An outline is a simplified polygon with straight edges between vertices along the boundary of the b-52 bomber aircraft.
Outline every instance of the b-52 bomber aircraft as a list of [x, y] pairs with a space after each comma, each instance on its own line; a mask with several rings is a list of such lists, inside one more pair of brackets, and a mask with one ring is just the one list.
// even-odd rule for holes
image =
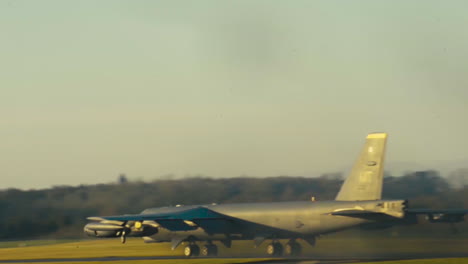
[[[315, 244], [317, 236], [356, 227], [387, 225], [402, 223], [416, 223], [418, 215], [425, 215], [430, 222], [441, 223], [454, 223], [463, 221], [468, 209], [444, 210], [410, 209], [406, 200], [381, 200], [383, 179], [384, 157], [387, 137], [387, 133], [372, 133], [367, 136], [365, 144], [357, 160], [335, 199], [331, 201], [308, 201], [197, 205], [155, 208], [145, 209], [141, 214], [97, 217], [89, 217], [90, 222], [83, 228], [86, 234], [97, 237], [120, 237], [124, 244], [127, 236], [142, 237], [145, 242], [171, 242], [173, 250], [184, 242], [184, 255], [188, 257], [201, 255], [206, 256], [216, 256], [218, 251], [215, 242], [219, 242], [229, 248], [233, 240], [253, 240], [256, 247], [266, 240], [271, 241], [267, 246], [267, 253], [272, 256], [288, 255], [297, 257], [301, 252], [301, 245], [296, 241], [302, 239], [311, 245]], [[283, 246], [278, 240], [289, 240]], [[202, 250], [196, 243], [203, 243]]]

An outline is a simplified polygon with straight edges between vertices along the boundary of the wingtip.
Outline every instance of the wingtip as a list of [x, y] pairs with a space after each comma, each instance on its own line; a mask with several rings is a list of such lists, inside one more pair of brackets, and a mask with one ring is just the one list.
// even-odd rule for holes
[[101, 217], [97, 217], [93, 216], [91, 217], [87, 217], [87, 220], [92, 221], [101, 221], [105, 220], [105, 219]]

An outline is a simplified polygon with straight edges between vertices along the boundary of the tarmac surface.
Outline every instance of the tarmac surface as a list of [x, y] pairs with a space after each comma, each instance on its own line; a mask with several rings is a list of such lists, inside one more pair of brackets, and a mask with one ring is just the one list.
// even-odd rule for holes
[[[270, 263], [275, 264], [326, 264], [349, 263], [361, 263], [379, 261], [399, 260], [418, 259], [454, 258], [461, 258], [468, 257], [468, 251], [467, 253], [457, 254], [430, 254], [432, 253], [424, 254], [399, 254], [391, 256], [359, 256], [319, 257], [304, 257], [287, 259], [283, 258], [264, 260], [266, 256], [248, 257], [249, 258], [259, 258], [259, 261], [254, 260], [245, 263], [253, 263], [266, 264]], [[186, 257], [180, 256], [142, 256], [140, 257], [109, 257], [87, 258], [61, 258], [27, 259], [4, 260], [0, 260], [0, 263], [31, 263], [54, 262], [101, 262], [124, 261], [153, 260], [164, 260], [187, 259]], [[234, 257], [225, 256], [217, 258], [218, 259], [238, 259], [245, 258], [247, 257], [232, 256]], [[196, 259], [215, 259], [217, 257], [196, 257]]]

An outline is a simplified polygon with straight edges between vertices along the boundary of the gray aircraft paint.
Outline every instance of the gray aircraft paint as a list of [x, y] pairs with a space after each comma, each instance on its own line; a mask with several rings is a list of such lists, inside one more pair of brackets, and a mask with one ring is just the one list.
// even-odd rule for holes
[[[339, 212], [345, 209], [353, 209], [357, 208], [371, 212], [384, 212], [384, 215], [378, 216], [383, 220], [390, 216], [384, 216], [386, 212], [390, 213], [389, 209], [384, 209], [383, 205], [387, 204], [396, 205], [397, 212], [403, 212], [403, 200], [386, 200], [384, 201], [340, 202], [335, 201], [315, 202], [302, 201], [298, 202], [256, 203], [213, 205], [202, 206], [216, 212], [237, 219], [245, 224], [234, 225], [230, 235], [235, 234], [237, 239], [252, 239], [258, 236], [266, 238], [276, 238], [280, 239], [295, 238], [305, 238], [328, 233], [349, 228], [358, 225], [375, 221], [370, 219], [333, 215], [333, 212]], [[211, 235], [205, 232], [201, 228], [189, 231], [171, 232], [172, 235], [183, 236], [190, 236], [192, 235], [201, 240], [209, 240], [219, 236]], [[161, 212], [159, 208], [145, 210], [142, 214], [153, 214]], [[197, 208], [197, 206], [183, 206], [175, 208], [180, 211], [192, 208]], [[157, 240], [167, 240], [167, 238], [162, 239], [161, 234], [159, 233], [153, 237]], [[226, 239], [228, 237], [224, 236], [222, 238]]]
[[367, 136], [366, 142], [350, 174], [337, 195], [336, 200], [341, 201], [373, 200], [377, 200], [381, 199], [382, 188], [383, 184], [383, 174], [385, 150], [387, 138], [387, 133], [374, 133]]
[[387, 223], [392, 224], [415, 223], [415, 214], [426, 214], [431, 222], [445, 222], [452, 223], [462, 221], [468, 210], [463, 209], [447, 211], [420, 209], [413, 210], [406, 208], [407, 204], [405, 200], [381, 200], [383, 178], [384, 156], [386, 146], [387, 134], [383, 133], [372, 133], [367, 136], [366, 142], [349, 176], [344, 183], [337, 196], [335, 201], [304, 201], [288, 202], [197, 205], [155, 208], [146, 209], [141, 214], [87, 218], [92, 222], [85, 226], [84, 230], [88, 235], [100, 237], [120, 236], [124, 239], [125, 235], [143, 237], [146, 242], [156, 242], [171, 241], [173, 250], [183, 241], [219, 241], [230, 247], [230, 241], [252, 239], [257, 246], [266, 239], [303, 239], [311, 244], [315, 244], [315, 236], [335, 232], [353, 227]]

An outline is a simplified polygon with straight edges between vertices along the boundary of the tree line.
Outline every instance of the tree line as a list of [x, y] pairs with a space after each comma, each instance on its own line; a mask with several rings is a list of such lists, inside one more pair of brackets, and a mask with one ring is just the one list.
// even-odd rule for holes
[[[334, 174], [329, 174], [318, 178], [296, 177], [280, 177], [258, 178], [249, 177], [213, 179], [215, 178], [198, 177], [173, 180], [169, 179], [149, 182], [120, 180], [119, 183], [75, 186], [58, 186], [48, 189], [27, 191], [15, 189], [0, 190], [0, 239], [19, 239], [43, 237], [66, 238], [83, 237], [82, 229], [88, 216], [128, 214], [138, 213], [147, 208], [182, 204], [186, 205], [193, 204], [260, 202], [310, 200], [313, 196], [317, 201], [334, 199], [342, 183], [342, 179]], [[435, 171], [421, 171], [407, 174], [399, 177], [387, 176], [384, 180], [383, 197], [391, 199], [409, 199], [412, 207], [437, 208], [468, 208], [468, 186], [454, 190], [448, 182]]]

